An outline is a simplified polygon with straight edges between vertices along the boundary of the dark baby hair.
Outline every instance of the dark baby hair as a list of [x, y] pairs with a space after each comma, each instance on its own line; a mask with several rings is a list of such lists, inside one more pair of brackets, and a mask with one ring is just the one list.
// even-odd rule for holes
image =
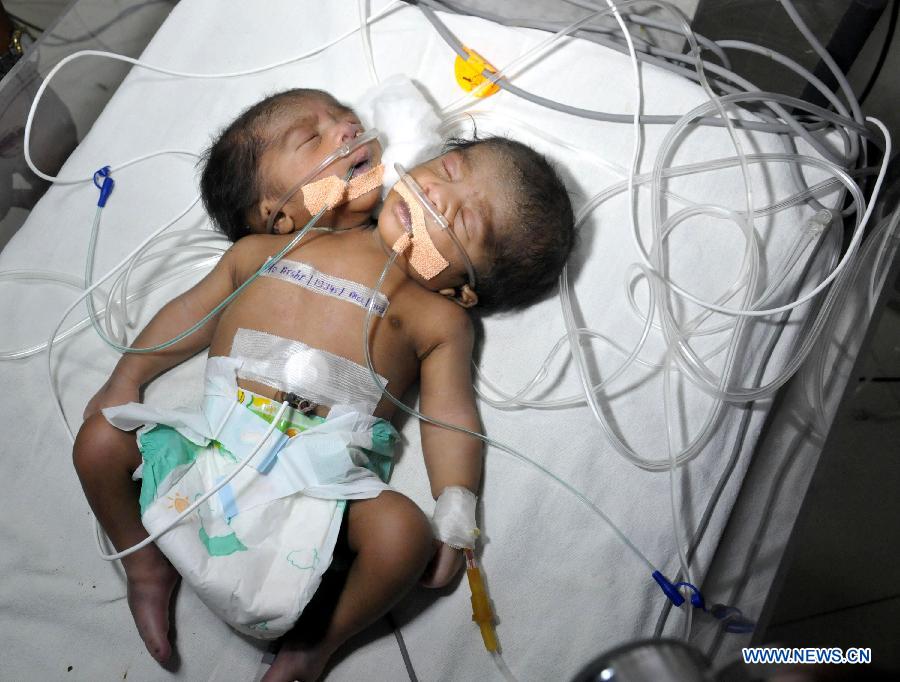
[[200, 182], [202, 200], [207, 212], [216, 226], [223, 231], [230, 240], [235, 241], [248, 234], [248, 215], [260, 199], [263, 187], [259, 167], [260, 160], [270, 141], [264, 133], [266, 127], [277, 115], [288, 107], [314, 97], [333, 99], [327, 92], [311, 89], [293, 89], [269, 96], [247, 109], [225, 129], [201, 157], [202, 172]]
[[445, 152], [456, 150], [464, 152], [477, 148], [495, 155], [500, 178], [513, 195], [509, 226], [502, 231], [503, 236], [490, 246], [492, 263], [489, 272], [476, 274], [476, 290], [479, 302], [477, 308], [487, 313], [522, 308], [534, 303], [552, 290], [573, 247], [575, 235], [573, 209], [565, 185], [553, 167], [545, 157], [526, 145], [508, 138], [497, 136], [470, 140], [452, 139], [445, 146]]

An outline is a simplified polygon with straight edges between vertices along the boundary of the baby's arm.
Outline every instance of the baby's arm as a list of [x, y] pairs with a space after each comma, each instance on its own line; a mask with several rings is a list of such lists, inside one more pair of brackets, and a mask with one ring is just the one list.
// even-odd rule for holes
[[[474, 332], [469, 315], [460, 309], [457, 314], [442, 316], [439, 331], [441, 339], [422, 361], [420, 372], [420, 406], [423, 414], [480, 433], [481, 428], [476, 407], [471, 371], [471, 362], [474, 339]], [[422, 422], [421, 427], [422, 446], [433, 497], [437, 499], [446, 487], [461, 486], [478, 495], [482, 464], [482, 442], [471, 436]], [[428, 587], [439, 587], [447, 584], [462, 566], [462, 553], [442, 543], [422, 583]]]
[[[133, 348], [150, 347], [167, 341], [193, 326], [234, 290], [238, 284], [238, 265], [246, 256], [247, 247], [244, 243], [252, 238], [246, 237], [228, 250], [209, 274], [193, 287], [168, 303], [156, 314], [133, 342]], [[85, 419], [105, 407], [139, 400], [140, 389], [152, 379], [208, 346], [212, 338], [220, 313], [193, 333], [170, 347], [151, 353], [124, 353], [107, 381], [89, 402], [84, 412]]]

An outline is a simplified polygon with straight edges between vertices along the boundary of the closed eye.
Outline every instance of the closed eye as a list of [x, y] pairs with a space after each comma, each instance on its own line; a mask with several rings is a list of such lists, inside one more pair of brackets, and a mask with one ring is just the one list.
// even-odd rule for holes
[[319, 136], [318, 134], [314, 134], [303, 139], [297, 146], [296, 149], [300, 149], [307, 146], [312, 142], [316, 140]]
[[455, 226], [457, 232], [461, 231], [465, 233], [467, 237], [470, 237], [465, 221], [462, 216], [462, 211], [458, 211], [456, 219], [454, 223], [454, 228]]

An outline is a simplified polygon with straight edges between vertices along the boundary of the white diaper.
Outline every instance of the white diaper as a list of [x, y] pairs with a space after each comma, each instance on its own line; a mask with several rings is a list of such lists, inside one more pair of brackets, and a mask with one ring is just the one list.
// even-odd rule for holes
[[[347, 499], [373, 498], [389, 487], [366, 466], [373, 466], [370, 457], [389, 455], [396, 433], [388, 423], [341, 406], [333, 406], [327, 419], [297, 415], [302, 424], [274, 431], [250, 462], [230, 483], [156, 541], [159, 547], [208, 607], [237, 630], [257, 638], [274, 639], [289, 631], [317, 589], [323, 574], [330, 564]], [[141, 503], [142, 522], [150, 534], [166, 527], [192, 502], [226, 478], [259, 443], [270, 423], [237, 401], [236, 375], [241, 360], [216, 356], [208, 361], [204, 404], [199, 410], [161, 409], [134, 403], [103, 410], [111, 424], [126, 431], [140, 427], [138, 437], [144, 461]]]

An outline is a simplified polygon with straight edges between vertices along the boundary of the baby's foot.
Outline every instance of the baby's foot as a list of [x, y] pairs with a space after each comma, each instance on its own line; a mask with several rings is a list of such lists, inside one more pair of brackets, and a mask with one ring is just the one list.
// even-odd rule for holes
[[149, 652], [160, 664], [166, 664], [172, 653], [172, 648], [168, 638], [169, 622], [169, 606], [173, 591], [180, 577], [178, 573], [156, 547], [149, 547], [129, 558], [133, 560], [126, 565], [128, 602], [137, 629]]
[[329, 658], [329, 652], [317, 647], [302, 647], [296, 644], [286, 642], [277, 655], [275, 660], [260, 682], [313, 682], [319, 678]]

